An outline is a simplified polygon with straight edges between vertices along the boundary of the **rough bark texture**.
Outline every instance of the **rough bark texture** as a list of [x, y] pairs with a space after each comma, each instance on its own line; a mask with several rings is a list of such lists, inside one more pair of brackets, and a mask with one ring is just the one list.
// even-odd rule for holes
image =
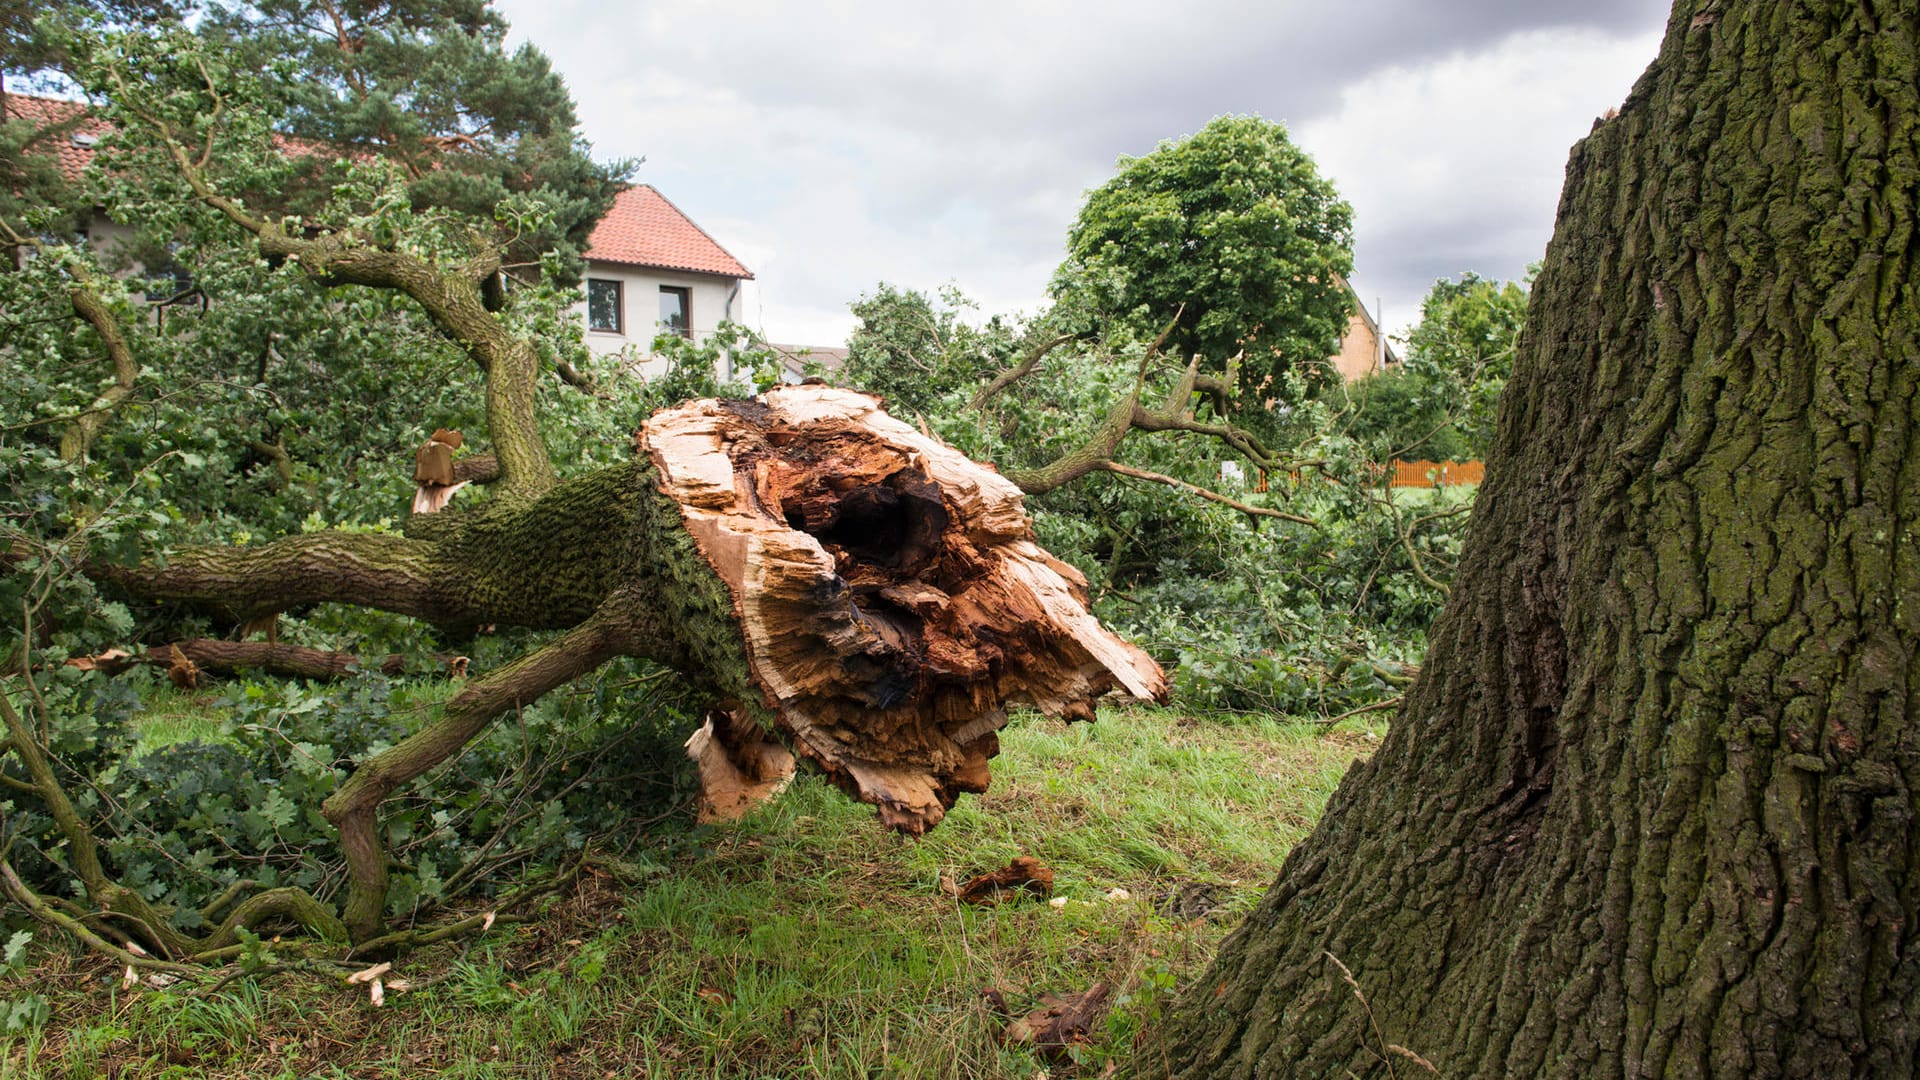
[[[1920, 445], [1920, 300], [1914, 287], [1920, 171], [1920, 9], [1911, 3], [1680, 2], [1658, 58], [1623, 107], [1576, 148], [1460, 572], [1419, 680], [1377, 756], [1348, 775], [1320, 825], [1180, 1009], [1170, 1049], [1140, 1064], [1151, 1075], [1308, 1078], [1421, 1073], [1407, 1058], [1384, 1064], [1388, 1043], [1416, 1050], [1448, 1077], [1914, 1076], [1920, 1031], [1920, 836], [1913, 827], [1920, 781]], [[1379, 1034], [1326, 954], [1350, 966], [1379, 1023]]]

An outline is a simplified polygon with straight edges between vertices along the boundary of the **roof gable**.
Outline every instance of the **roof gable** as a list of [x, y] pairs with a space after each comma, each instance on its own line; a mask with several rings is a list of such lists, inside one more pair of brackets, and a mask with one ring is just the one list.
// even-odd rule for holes
[[591, 261], [676, 270], [752, 280], [753, 274], [651, 185], [640, 184], [625, 188], [617, 194], [613, 205], [590, 234], [586, 257]]

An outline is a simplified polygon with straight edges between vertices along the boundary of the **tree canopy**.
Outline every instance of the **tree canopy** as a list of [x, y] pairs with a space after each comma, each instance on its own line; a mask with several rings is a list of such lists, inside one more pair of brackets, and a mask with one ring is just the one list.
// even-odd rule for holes
[[484, 221], [512, 194], [537, 196], [540, 216], [522, 223], [506, 249], [505, 262], [525, 275], [549, 256], [558, 284], [578, 281], [587, 234], [609, 205], [629, 166], [595, 164], [579, 134], [571, 95], [545, 56], [531, 45], [505, 48], [506, 20], [484, 0], [262, 0], [252, 3], [206, 5], [197, 31], [239, 64], [267, 73], [282, 104], [279, 123], [286, 132], [350, 153], [375, 153], [400, 164], [415, 209], [444, 208]]
[[1090, 192], [1068, 236], [1069, 259], [1055, 275], [1052, 290], [1056, 300], [1076, 298], [1088, 308], [1096, 326], [1125, 326], [1147, 339], [1172, 322], [1166, 348], [1178, 358], [1199, 354], [1207, 371], [1223, 372], [1230, 357], [1244, 352], [1240, 382], [1258, 398], [1276, 394], [1275, 379], [1290, 368], [1317, 363], [1334, 352], [1354, 307], [1345, 278], [1352, 272], [1352, 212], [1304, 151], [1293, 145], [1283, 125], [1252, 117], [1220, 117], [1184, 139], [1169, 140], [1142, 158], [1122, 159], [1118, 176]]

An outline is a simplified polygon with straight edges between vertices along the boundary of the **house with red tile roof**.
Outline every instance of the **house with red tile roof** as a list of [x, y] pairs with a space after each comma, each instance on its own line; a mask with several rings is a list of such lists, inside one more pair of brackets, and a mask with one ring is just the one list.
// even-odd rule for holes
[[[718, 328], [719, 322], [739, 320], [741, 284], [754, 278], [752, 272], [652, 186], [638, 183], [621, 191], [589, 237], [583, 315], [587, 324], [587, 343], [596, 353], [607, 354], [633, 348], [643, 358], [656, 334], [677, 333], [698, 340]], [[653, 363], [642, 360], [641, 374], [656, 374]]]
[[[587, 327], [587, 343], [596, 353], [609, 354], [632, 349], [642, 375], [657, 374], [665, 368], [645, 360], [654, 337], [663, 331], [698, 338], [713, 332], [722, 320], [735, 320], [741, 312], [740, 287], [754, 275], [702, 228], [650, 185], [638, 184], [623, 189], [589, 237], [584, 301], [578, 310]], [[90, 115], [84, 103], [10, 92], [5, 97], [7, 118], [30, 120], [51, 131], [43, 142], [69, 180], [77, 181], [94, 156], [96, 144], [112, 131], [106, 122]], [[132, 230], [97, 213], [84, 230], [96, 246], [107, 247], [132, 236]], [[313, 146], [286, 139], [286, 149], [293, 154], [318, 152]]]
[[[27, 120], [45, 134], [38, 139], [35, 150], [53, 157], [63, 177], [70, 182], [77, 182], [95, 154], [97, 144], [111, 132], [110, 124], [91, 114], [84, 102], [8, 92], [5, 96], [5, 120]], [[83, 225], [81, 232], [96, 248], [106, 250], [132, 240], [135, 231], [96, 212]]]

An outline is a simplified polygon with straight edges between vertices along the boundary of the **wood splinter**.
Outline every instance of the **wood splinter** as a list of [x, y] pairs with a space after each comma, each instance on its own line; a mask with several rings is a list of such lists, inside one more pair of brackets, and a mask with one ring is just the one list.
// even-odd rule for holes
[[[659, 490], [676, 504], [687, 533], [728, 590], [754, 696], [747, 709], [857, 798], [875, 805], [886, 825], [915, 835], [938, 823], [961, 792], [984, 792], [1009, 706], [1020, 705], [1069, 720], [1092, 719], [1095, 699], [1116, 686], [1141, 699], [1165, 699], [1165, 676], [1149, 656], [1101, 627], [1088, 610], [1083, 576], [1035, 544], [1019, 488], [998, 473], [883, 412], [878, 398], [829, 386], [778, 388], [753, 401], [703, 400], [658, 413], [642, 428], [637, 442], [656, 468]], [[707, 800], [715, 807], [771, 790], [771, 781], [744, 757], [744, 720], [698, 734], [689, 749], [721, 782]]]
[[457, 480], [452, 454], [463, 445], [464, 436], [458, 430], [436, 429], [428, 441], [416, 452], [416, 493], [412, 509], [415, 514], [435, 513], [444, 508], [457, 492], [466, 486], [466, 482]]

